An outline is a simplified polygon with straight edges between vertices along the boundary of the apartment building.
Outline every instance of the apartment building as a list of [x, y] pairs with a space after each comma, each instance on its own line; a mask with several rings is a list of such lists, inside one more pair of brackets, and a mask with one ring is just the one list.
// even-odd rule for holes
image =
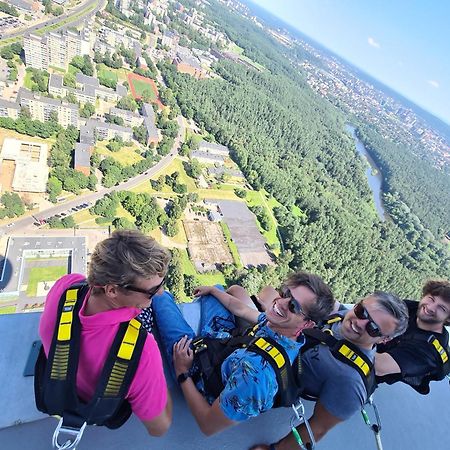
[[49, 78], [49, 82], [48, 89], [50, 94], [57, 96], [64, 97], [71, 93], [76, 97], [77, 101], [84, 103], [88, 102], [94, 104], [97, 98], [107, 101], [116, 102], [123, 96], [127, 94], [123, 92], [123, 86], [118, 85], [115, 90], [100, 85], [97, 78], [85, 75], [81, 73], [77, 73], [76, 78], [76, 89], [70, 87], [64, 86], [62, 76], [58, 74], [52, 73]]
[[79, 116], [78, 105], [65, 102], [58, 99], [53, 99], [41, 96], [24, 88], [20, 88], [17, 97], [17, 103], [22, 107], [27, 107], [33, 119], [43, 122], [50, 120], [52, 113], [55, 112], [57, 116], [59, 124], [64, 127], [71, 125], [77, 128], [79, 127]]
[[17, 103], [4, 100], [5, 99], [0, 99], [0, 117], [6, 117], [14, 119], [17, 119], [19, 115], [20, 111], [20, 107]]
[[147, 135], [147, 146], [151, 143], [157, 144], [160, 139], [159, 135], [158, 130], [155, 124], [155, 114], [152, 105], [145, 102], [142, 107], [142, 115], [144, 119], [143, 123], [146, 129]]
[[90, 53], [90, 33], [89, 28], [85, 28], [80, 33], [72, 30], [66, 30], [61, 33], [51, 32], [41, 36], [33, 34], [28, 34], [24, 36], [24, 42], [25, 62], [27, 66], [42, 70], [46, 70], [51, 66], [61, 68], [67, 70], [69, 62], [76, 56], [82, 56]]

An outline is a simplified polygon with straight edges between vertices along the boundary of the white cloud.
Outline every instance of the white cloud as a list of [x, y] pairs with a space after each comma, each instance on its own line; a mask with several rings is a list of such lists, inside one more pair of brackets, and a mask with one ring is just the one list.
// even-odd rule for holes
[[436, 88], [436, 89], [440, 87], [440, 85], [438, 81], [434, 80], [428, 80], [427, 83], [434, 88]]
[[380, 44], [376, 41], [375, 40], [373, 37], [368, 37], [368, 44], [373, 47], [376, 48], [381, 48]]

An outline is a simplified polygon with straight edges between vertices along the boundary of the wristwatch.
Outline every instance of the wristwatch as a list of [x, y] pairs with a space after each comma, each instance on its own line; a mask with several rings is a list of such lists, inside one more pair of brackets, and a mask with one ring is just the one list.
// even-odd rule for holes
[[177, 380], [180, 385], [186, 381], [187, 379], [191, 377], [190, 373], [188, 372], [184, 372], [186, 373], [180, 373], [182, 374], [178, 375]]

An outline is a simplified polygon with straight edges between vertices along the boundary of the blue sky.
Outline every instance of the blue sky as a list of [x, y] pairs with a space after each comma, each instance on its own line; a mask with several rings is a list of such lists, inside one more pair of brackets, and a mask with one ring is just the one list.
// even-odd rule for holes
[[252, 0], [256, 3], [379, 80], [443, 120], [450, 124], [450, 1], [443, 0]]

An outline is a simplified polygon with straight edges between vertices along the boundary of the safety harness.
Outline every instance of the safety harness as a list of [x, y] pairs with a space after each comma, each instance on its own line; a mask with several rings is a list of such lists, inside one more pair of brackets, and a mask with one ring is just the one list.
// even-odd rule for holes
[[300, 356], [296, 357], [292, 365], [286, 352], [282, 345], [270, 338], [255, 335], [257, 331], [266, 322], [262, 322], [245, 331], [243, 335], [235, 335], [225, 339], [199, 338], [193, 341], [194, 353], [194, 361], [199, 370], [207, 394], [217, 399], [224, 388], [221, 373], [221, 365], [228, 356], [236, 350], [242, 348], [259, 355], [267, 361], [275, 372], [278, 388], [273, 407], [290, 406], [294, 403], [301, 393], [301, 386], [300, 381], [302, 368]]
[[[55, 329], [48, 356], [46, 358], [42, 345], [35, 369], [35, 399], [38, 410], [47, 414], [62, 416], [53, 438], [54, 448], [75, 448], [79, 441], [86, 425], [103, 425], [114, 430], [124, 424], [131, 414], [131, 407], [125, 398], [136, 371], [147, 335], [146, 331], [136, 319], [121, 323], [111, 346], [93, 396], [90, 401], [86, 403], [79, 399], [76, 390], [76, 379], [80, 349], [81, 322], [78, 314], [88, 290], [88, 285], [84, 282], [72, 286], [63, 293], [59, 302]], [[71, 437], [65, 444], [60, 444], [57, 437], [61, 431]]]
[[437, 355], [441, 364], [439, 368], [425, 375], [414, 377], [402, 376], [401, 381], [407, 384], [421, 394], [426, 395], [430, 392], [430, 382], [443, 380], [450, 372], [450, 360], [449, 358], [450, 350], [448, 346], [448, 335], [444, 347], [436, 336], [432, 334], [427, 337], [424, 333], [414, 332], [407, 335], [408, 340], [411, 342], [423, 343], [425, 339], [431, 352]]
[[[306, 343], [302, 348], [301, 352], [303, 353], [319, 344], [327, 345], [331, 353], [335, 358], [356, 370], [361, 377], [367, 392], [367, 399], [371, 396], [377, 386], [375, 379], [375, 373], [372, 361], [363, 353], [359, 347], [344, 339], [337, 340], [332, 334], [331, 325], [343, 321], [343, 316], [337, 314], [333, 314], [325, 321], [322, 329], [314, 328], [303, 330], [303, 333], [306, 337]], [[306, 392], [302, 392], [302, 397], [308, 399], [313, 399]]]

